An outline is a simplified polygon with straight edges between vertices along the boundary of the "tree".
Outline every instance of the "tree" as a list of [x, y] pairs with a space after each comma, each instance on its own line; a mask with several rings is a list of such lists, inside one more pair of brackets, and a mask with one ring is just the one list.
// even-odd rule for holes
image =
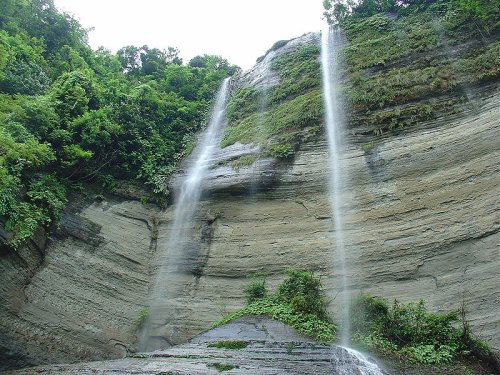
[[29, 37], [23, 33], [19, 33], [15, 35], [11, 35], [4, 30], [0, 30], [0, 91], [12, 94], [20, 93], [30, 95], [35, 95], [44, 91], [49, 84], [50, 78], [48, 65], [42, 55], [43, 49], [39, 40]]

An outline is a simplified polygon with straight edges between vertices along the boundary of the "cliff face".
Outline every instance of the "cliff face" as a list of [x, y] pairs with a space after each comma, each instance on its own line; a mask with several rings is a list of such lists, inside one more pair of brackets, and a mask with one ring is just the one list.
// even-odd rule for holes
[[0, 312], [0, 342], [1, 368], [12, 368], [42, 363], [62, 362], [122, 356], [133, 346], [137, 324], [134, 320], [146, 302], [150, 277], [149, 270], [149, 258], [154, 248], [151, 233], [155, 225], [150, 211], [137, 202], [104, 202], [91, 205], [76, 213], [68, 213], [63, 216], [55, 236], [45, 249], [40, 243], [38, 248], [33, 244], [17, 253], [3, 253], [0, 262], [1, 276], [0, 297], [2, 301]]
[[[349, 172], [349, 186], [345, 193], [345, 235], [349, 284], [352, 292], [365, 292], [406, 302], [424, 299], [431, 310], [444, 312], [459, 308], [463, 302], [474, 331], [494, 347], [499, 348], [499, 281], [497, 270], [499, 266], [498, 205], [497, 173], [500, 159], [495, 135], [498, 131], [499, 97], [495, 96], [487, 99], [479, 112], [442, 123], [440, 127], [384, 139], [367, 153], [358, 146], [350, 146], [345, 157]], [[208, 327], [220, 315], [243, 305], [242, 291], [250, 275], [259, 272], [267, 273], [270, 285], [278, 283], [284, 269], [290, 267], [313, 270], [321, 275], [334, 306], [341, 284], [334, 246], [335, 233], [330, 214], [327, 184], [328, 177], [327, 148], [323, 141], [304, 145], [296, 155], [294, 163], [281, 173], [280, 183], [274, 190], [244, 197], [227, 193], [217, 195], [204, 202], [196, 220], [198, 243], [202, 245], [208, 218], [216, 212], [218, 217], [211, 225], [210, 243], [200, 255], [202, 266], [197, 276], [187, 277], [185, 281], [185, 295], [175, 301], [176, 308], [183, 311], [181, 318], [170, 324], [188, 336]], [[159, 249], [166, 241], [164, 229], [169, 225], [167, 221], [160, 226]]]
[[[473, 109], [425, 121], [396, 133], [374, 132], [370, 123], [346, 132], [346, 151], [343, 160], [348, 172], [347, 188], [343, 192], [348, 283], [352, 293], [361, 291], [401, 301], [413, 301], [423, 298], [432, 311], [450, 311], [464, 304], [474, 332], [495, 348], [500, 348], [500, 309], [498, 189], [500, 97], [496, 85], [489, 83], [475, 87], [482, 94], [475, 99]], [[335, 252], [335, 233], [330, 212], [328, 186], [328, 151], [320, 124], [311, 119], [306, 125], [292, 131], [300, 136], [291, 140], [295, 153], [293, 160], [279, 160], [273, 152], [285, 140], [278, 134], [269, 134], [270, 143], [244, 144], [237, 141], [219, 150], [207, 181], [207, 193], [194, 220], [188, 253], [184, 259], [186, 265], [176, 279], [181, 291], [177, 297], [164, 303], [164, 320], [157, 331], [167, 345], [183, 342], [206, 329], [222, 315], [245, 304], [242, 290], [253, 273], [264, 272], [271, 287], [280, 282], [285, 268], [292, 267], [311, 270], [322, 276], [335, 313], [340, 290], [339, 267]], [[5, 368], [34, 364], [118, 357], [136, 348], [140, 311], [145, 307], [156, 264], [153, 260], [167, 246], [174, 205], [164, 211], [122, 199], [96, 203], [64, 216], [56, 234], [45, 247], [42, 237], [17, 253], [4, 253], [0, 260], [0, 320], [0, 361]], [[288, 55], [305, 46], [317, 47], [318, 35], [308, 34], [269, 54], [239, 81], [239, 89], [262, 84], [263, 66], [276, 57]], [[281, 81], [275, 74], [266, 78], [271, 88]], [[244, 163], [236, 163], [244, 156], [252, 156]]]

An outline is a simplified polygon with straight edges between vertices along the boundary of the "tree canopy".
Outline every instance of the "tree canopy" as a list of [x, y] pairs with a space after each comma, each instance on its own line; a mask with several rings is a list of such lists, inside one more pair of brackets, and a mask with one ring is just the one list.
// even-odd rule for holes
[[330, 24], [341, 25], [347, 21], [353, 21], [366, 18], [374, 15], [378, 13], [387, 12], [403, 14], [433, 7], [437, 10], [446, 7], [454, 7], [457, 11], [456, 17], [463, 23], [474, 21], [487, 29], [494, 28], [499, 11], [497, 2], [493, 0], [386, 0], [323, 0], [324, 16]]
[[109, 189], [119, 180], [135, 181], [150, 188], [152, 192], [164, 196], [166, 192], [164, 182], [182, 156], [189, 152], [194, 134], [203, 126], [215, 92], [224, 78], [239, 70], [220, 56], [197, 56], [188, 65], [183, 65], [178, 48], [170, 47], [164, 50], [147, 46], [124, 46], [116, 54], [104, 49], [92, 50], [87, 43], [87, 31], [72, 17], [57, 10], [52, 0], [1, 0], [0, 31], [0, 242], [9, 247], [18, 247], [40, 226], [47, 226], [56, 219], [67, 200], [67, 191], [78, 185], [91, 182]]

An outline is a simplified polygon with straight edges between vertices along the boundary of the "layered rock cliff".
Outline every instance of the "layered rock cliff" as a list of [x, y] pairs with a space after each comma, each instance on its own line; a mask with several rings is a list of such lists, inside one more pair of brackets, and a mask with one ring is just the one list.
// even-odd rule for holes
[[[423, 298], [431, 310], [443, 312], [458, 308], [463, 303], [474, 332], [495, 348], [500, 348], [500, 288], [498, 168], [500, 160], [498, 145], [500, 98], [496, 84], [492, 81], [475, 85], [473, 105], [454, 111], [447, 111], [394, 132], [363, 119], [384, 112], [384, 107], [368, 115], [360, 110], [352, 116], [364, 124], [347, 130], [344, 160], [348, 173], [347, 188], [343, 193], [349, 290], [354, 293], [361, 291], [401, 301], [413, 301]], [[189, 252], [184, 259], [186, 266], [176, 280], [181, 291], [177, 297], [164, 303], [164, 320], [157, 333], [165, 346], [184, 342], [207, 328], [222, 315], [244, 304], [243, 289], [252, 274], [264, 272], [271, 287], [281, 281], [284, 269], [290, 267], [311, 270], [320, 275], [332, 300], [332, 311], [343, 297], [340, 292], [339, 268], [335, 253], [335, 231], [330, 214], [328, 184], [328, 153], [320, 123], [314, 119], [293, 132], [294, 159], [281, 159], [272, 151], [290, 139], [269, 133], [270, 143], [235, 143], [219, 150], [207, 183], [208, 189], [194, 220]], [[109, 196], [103, 201], [85, 205], [64, 215], [59, 229], [46, 246], [42, 237], [17, 253], [3, 253], [1, 259], [0, 357], [4, 369], [34, 364], [118, 357], [136, 349], [141, 311], [148, 303], [148, 295], [157, 265], [154, 259], [167, 246], [174, 205], [163, 211], [134, 201]], [[305, 46], [317, 46], [318, 35], [309, 34], [271, 52], [238, 82], [239, 88], [258, 86], [262, 81], [263, 67], [277, 57], [289, 55]], [[270, 75], [265, 79], [269, 88], [280, 83], [280, 77]], [[232, 163], [250, 154], [245, 163]]]
[[3, 305], [0, 311], [1, 329], [0, 350], [1, 368], [13, 368], [42, 363], [62, 362], [123, 356], [128, 351], [134, 347], [137, 324], [135, 319], [146, 303], [150, 278], [149, 259], [155, 248], [156, 222], [154, 218], [155, 209], [149, 209], [134, 201], [106, 201], [82, 207], [76, 212], [68, 212], [63, 215], [57, 231], [45, 247], [41, 244], [32, 244], [16, 253], [4, 253], [0, 260], [1, 275], [0, 297]]

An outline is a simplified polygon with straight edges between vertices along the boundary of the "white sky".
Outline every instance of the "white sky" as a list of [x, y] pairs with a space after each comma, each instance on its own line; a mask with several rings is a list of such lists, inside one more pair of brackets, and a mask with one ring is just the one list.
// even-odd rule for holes
[[186, 64], [189, 59], [197, 55], [208, 54], [219, 55], [244, 69], [250, 68], [258, 57], [262, 55], [278, 40], [297, 37], [307, 32], [321, 30], [324, 21], [322, 19], [322, 0], [54, 0], [57, 7], [75, 16], [85, 28], [95, 27], [89, 34], [90, 45], [94, 48], [102, 46], [114, 52], [125, 45], [147, 46], [165, 49], [169, 46], [180, 48], [180, 56]]

